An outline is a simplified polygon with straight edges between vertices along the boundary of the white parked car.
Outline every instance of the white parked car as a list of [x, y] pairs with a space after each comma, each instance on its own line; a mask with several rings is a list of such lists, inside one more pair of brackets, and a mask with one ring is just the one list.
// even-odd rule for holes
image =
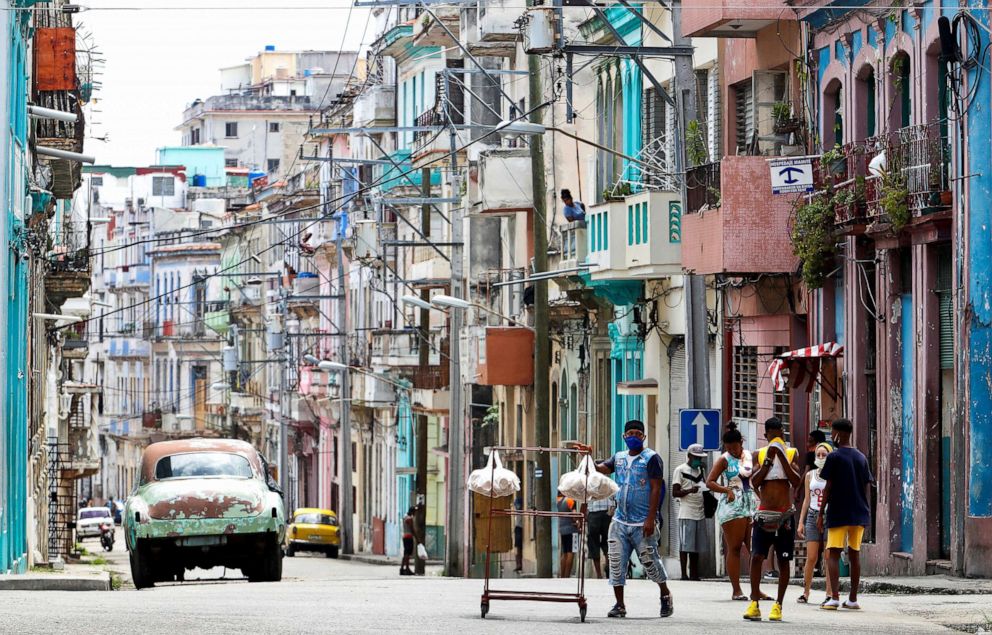
[[76, 529], [76, 534], [78, 539], [100, 536], [100, 526], [104, 524], [109, 524], [113, 526], [114, 520], [108, 507], [87, 507], [79, 510], [77, 518]]

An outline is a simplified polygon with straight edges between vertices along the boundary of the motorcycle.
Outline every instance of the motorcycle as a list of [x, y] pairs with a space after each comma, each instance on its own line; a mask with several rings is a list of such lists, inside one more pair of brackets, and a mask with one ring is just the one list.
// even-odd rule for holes
[[110, 523], [105, 523], [100, 525], [100, 542], [102, 547], [108, 552], [112, 551], [114, 543], [114, 526]]

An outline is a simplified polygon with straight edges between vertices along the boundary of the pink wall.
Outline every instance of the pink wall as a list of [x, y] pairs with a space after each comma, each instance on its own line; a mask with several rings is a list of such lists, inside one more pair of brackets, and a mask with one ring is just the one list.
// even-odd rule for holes
[[[776, 20], [782, 22], [790, 21], [795, 22], [795, 14], [787, 6], [785, 2], [780, 1], [763, 0], [754, 8], [744, 8], [747, 3], [736, 0], [684, 0], [683, 5], [684, 10], [683, 25], [683, 32], [688, 35], [699, 36], [704, 36], [708, 30], [734, 20]], [[778, 8], [771, 6], [776, 4], [782, 5]]]

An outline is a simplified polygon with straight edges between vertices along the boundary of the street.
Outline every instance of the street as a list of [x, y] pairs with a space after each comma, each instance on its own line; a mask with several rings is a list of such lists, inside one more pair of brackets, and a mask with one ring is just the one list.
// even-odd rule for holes
[[[863, 595], [861, 613], [820, 611], [815, 605], [796, 605], [797, 588], [790, 588], [785, 603], [785, 626], [742, 621], [743, 602], [730, 602], [727, 582], [670, 582], [676, 608], [674, 617], [660, 621], [655, 587], [640, 579], [627, 586], [628, 618], [614, 621], [604, 617], [612, 604], [612, 593], [603, 580], [587, 580], [588, 611], [587, 624], [581, 626], [575, 605], [525, 602], [494, 602], [485, 621], [479, 615], [482, 580], [446, 579], [435, 574], [424, 578], [399, 578], [395, 567], [364, 564], [310, 554], [285, 559], [283, 582], [250, 584], [239, 578], [221, 580], [224, 570], [190, 572], [194, 580], [135, 592], [126, 582], [122, 590], [109, 592], [12, 592], [4, 594], [0, 609], [0, 631], [14, 633], [113, 632], [126, 630], [147, 633], [230, 633], [235, 627], [262, 633], [301, 632], [452, 632], [499, 633], [529, 630], [547, 633], [601, 632], [604, 628], [635, 632], [656, 632], [661, 626], [684, 633], [753, 633], [768, 629], [846, 633], [909, 633], [950, 632], [943, 624], [985, 624], [992, 615], [992, 596], [901, 596]], [[498, 581], [499, 588], [556, 591], [572, 591], [576, 581], [523, 579]], [[126, 569], [127, 557], [120, 536], [107, 566], [115, 570]], [[84, 545], [93, 552], [99, 545], [89, 540]]]

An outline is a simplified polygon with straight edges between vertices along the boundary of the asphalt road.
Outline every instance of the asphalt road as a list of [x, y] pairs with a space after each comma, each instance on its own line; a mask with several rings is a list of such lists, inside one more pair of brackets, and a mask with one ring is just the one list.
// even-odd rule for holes
[[[665, 620], [658, 619], [657, 587], [643, 580], [632, 581], [627, 590], [628, 619], [614, 621], [604, 616], [612, 604], [612, 592], [602, 580], [589, 580], [586, 590], [589, 604], [587, 623], [581, 625], [576, 604], [493, 601], [487, 619], [480, 619], [481, 580], [399, 577], [394, 567], [363, 564], [311, 555], [285, 559], [283, 582], [248, 584], [236, 572], [227, 577], [222, 569], [199, 572], [185, 583], [162, 584], [139, 592], [128, 586], [113, 592], [6, 592], [0, 599], [0, 633], [97, 633], [120, 632], [163, 633], [295, 633], [356, 632], [573, 633], [587, 631], [657, 632], [661, 628], [681, 633], [805, 632], [826, 633], [915, 633], [950, 632], [941, 623], [983, 623], [992, 617], [992, 596], [863, 596], [861, 612], [827, 612], [794, 602], [799, 590], [791, 588], [785, 599], [785, 624], [747, 623], [740, 618], [745, 604], [729, 601], [729, 585], [718, 582], [672, 582], [676, 615]], [[499, 588], [572, 592], [576, 581], [519, 579], [498, 581]], [[111, 569], [127, 568], [121, 540], [110, 558]], [[99, 543], [86, 541], [86, 547], [95, 552]]]

